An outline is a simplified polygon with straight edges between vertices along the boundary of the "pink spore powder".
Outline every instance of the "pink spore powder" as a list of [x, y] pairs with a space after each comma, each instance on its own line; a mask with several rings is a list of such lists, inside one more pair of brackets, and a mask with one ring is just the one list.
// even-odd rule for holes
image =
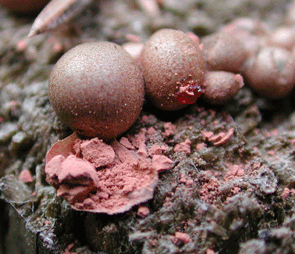
[[57, 195], [66, 199], [74, 210], [84, 211], [99, 213], [115, 214], [127, 211], [132, 207], [153, 198], [153, 193], [158, 181], [158, 173], [162, 171], [170, 169], [174, 162], [164, 155], [156, 155], [149, 156], [146, 151], [144, 134], [147, 132], [143, 130], [130, 141], [126, 138], [121, 139], [120, 142], [113, 140], [109, 145], [97, 138], [86, 140], [80, 140], [75, 133], [63, 140], [59, 141], [51, 147], [47, 154], [45, 167], [46, 181], [52, 185], [57, 189]]

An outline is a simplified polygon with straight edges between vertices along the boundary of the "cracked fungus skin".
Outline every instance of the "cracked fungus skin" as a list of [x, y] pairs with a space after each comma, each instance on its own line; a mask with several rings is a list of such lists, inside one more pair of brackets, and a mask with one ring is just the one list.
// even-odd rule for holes
[[201, 51], [198, 44], [193, 41], [184, 33], [182, 31], [170, 29], [162, 29], [152, 35], [143, 47], [140, 58], [140, 62], [143, 72], [146, 88], [146, 95], [153, 105], [163, 110], [177, 110], [185, 107], [189, 104], [181, 103], [177, 100], [177, 96], [180, 90], [190, 84], [187, 81], [192, 79], [194, 84], [188, 90], [194, 90], [193, 86], [202, 88], [202, 84], [204, 79], [205, 69], [205, 62]]
[[49, 97], [51, 104], [59, 118], [66, 124], [80, 134], [89, 137], [99, 137], [105, 139], [110, 139], [116, 137], [126, 131], [136, 120], [141, 110], [144, 98], [144, 83], [140, 69], [133, 61], [130, 55], [119, 45], [109, 42], [95, 42], [82, 44], [72, 49], [62, 56], [53, 69], [50, 75], [49, 82]]

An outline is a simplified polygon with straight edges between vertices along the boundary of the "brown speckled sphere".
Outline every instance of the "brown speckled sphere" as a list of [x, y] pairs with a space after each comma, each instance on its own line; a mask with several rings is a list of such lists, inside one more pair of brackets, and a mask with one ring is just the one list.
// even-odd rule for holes
[[79, 45], [69, 51], [61, 57], [54, 67], [50, 75], [49, 82], [49, 98], [52, 106], [59, 117], [62, 121], [80, 134], [89, 137], [93, 137], [97, 136], [101, 138], [108, 139], [114, 138], [126, 131], [135, 121], [139, 115], [141, 110], [144, 98], [144, 83], [141, 71], [127, 52], [119, 45], [109, 42], [96, 42], [94, 43], [87, 43]]
[[[158, 108], [165, 110], [177, 110], [183, 108], [189, 104], [194, 103], [196, 98], [200, 95], [198, 90], [202, 85], [205, 72], [205, 62], [198, 44], [196, 43], [181, 31], [170, 29], [162, 29], [153, 34], [145, 44], [141, 52], [140, 63], [142, 69], [145, 82], [147, 98]], [[182, 103], [179, 99], [183, 98]]]
[[211, 104], [218, 105], [224, 104], [233, 98], [244, 85], [243, 77], [239, 74], [235, 74], [230, 72], [220, 71], [208, 71], [205, 76], [205, 82], [204, 80], [205, 88], [203, 94], [203, 98]]
[[206, 61], [207, 65], [210, 70], [216, 70], [234, 72], [240, 72], [247, 58], [247, 54], [246, 50], [241, 42], [232, 35], [224, 32], [220, 32], [207, 36], [202, 39], [203, 49], [203, 54]]
[[50, 0], [0, 0], [0, 6], [2, 6], [7, 9], [13, 12], [22, 13], [29, 13], [38, 11], [42, 9], [49, 1]]
[[260, 96], [271, 99], [279, 99], [284, 97], [288, 95], [293, 89], [295, 85], [295, 59], [291, 52], [281, 47], [271, 47], [267, 47], [261, 48], [257, 55], [249, 59], [247, 63], [246, 67], [243, 73], [245, 79], [253, 90], [257, 92]]

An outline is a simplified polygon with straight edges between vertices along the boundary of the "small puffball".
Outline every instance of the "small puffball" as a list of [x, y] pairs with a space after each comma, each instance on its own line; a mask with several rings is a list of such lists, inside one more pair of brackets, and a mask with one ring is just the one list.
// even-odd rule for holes
[[290, 50], [294, 47], [295, 43], [295, 32], [293, 28], [285, 27], [279, 27], [275, 32], [270, 35], [269, 44], [273, 46], [283, 47], [286, 49]]
[[245, 79], [249, 84], [254, 91], [255, 91], [261, 96], [272, 99], [278, 99], [282, 98], [286, 96], [290, 93], [293, 88], [295, 84], [295, 60], [290, 51], [283, 48], [277, 47], [265, 47], [260, 50], [257, 55], [249, 59], [244, 70], [243, 75]]
[[221, 32], [204, 37], [201, 41], [203, 45], [203, 54], [207, 64], [209, 70], [217, 70], [235, 72], [240, 72], [247, 58], [247, 54], [246, 50], [239, 40], [234, 36], [230, 34]]
[[289, 24], [295, 24], [295, 2], [293, 1], [292, 1], [288, 4], [287, 13], [283, 15], [286, 16], [283, 18], [287, 19], [284, 21]]
[[221, 31], [232, 35], [240, 41], [240, 42], [244, 47], [247, 53], [248, 57], [252, 56], [257, 53], [261, 45], [265, 43], [264, 41], [265, 41], [264, 37], [268, 38], [269, 34], [270, 34], [269, 29], [266, 24], [258, 20], [251, 18], [237, 18], [223, 27]]
[[247, 55], [247, 57], [254, 56], [252, 55], [256, 54], [260, 47], [261, 41], [261, 37], [258, 36], [250, 33], [249, 31], [240, 29], [241, 30], [237, 29], [233, 35], [241, 42], [244, 47]]
[[177, 110], [185, 107], [189, 104], [193, 104], [201, 94], [201, 87], [203, 82], [205, 71], [205, 62], [198, 44], [181, 31], [170, 29], [162, 29], [153, 34], [145, 44], [142, 50], [140, 58], [140, 64], [142, 69], [145, 82], [146, 92], [147, 97], [152, 104], [158, 108], [164, 110]]
[[51, 104], [59, 118], [66, 124], [80, 134], [89, 137], [99, 137], [105, 139], [115, 138], [130, 128], [140, 114], [144, 98], [144, 83], [141, 71], [132, 58], [122, 47], [114, 43], [108, 42], [96, 42], [92, 43], [86, 43], [76, 46], [61, 57], [54, 67], [50, 75], [48, 93]]
[[234, 97], [237, 93], [244, 85], [243, 77], [239, 74], [235, 74], [230, 72], [220, 71], [210, 71], [206, 73], [205, 78], [204, 84], [205, 88], [202, 95], [204, 99], [210, 103], [215, 105], [219, 105], [224, 104]]
[[256, 19], [245, 17], [241, 18], [238, 18], [229, 23], [222, 28], [221, 31], [224, 32], [229, 33], [235, 36], [236, 33], [241, 30], [246, 31], [254, 35], [261, 36], [266, 35], [269, 33], [269, 29], [266, 23]]

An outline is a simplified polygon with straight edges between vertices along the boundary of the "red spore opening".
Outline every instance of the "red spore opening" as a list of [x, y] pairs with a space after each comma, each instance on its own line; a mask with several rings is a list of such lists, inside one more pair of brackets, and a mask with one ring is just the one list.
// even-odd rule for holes
[[181, 104], [194, 104], [199, 97], [200, 97], [202, 93], [202, 89], [201, 88], [194, 80], [190, 79], [191, 80], [184, 80], [184, 84], [182, 83], [180, 83], [179, 91], [175, 94], [176, 100]]

